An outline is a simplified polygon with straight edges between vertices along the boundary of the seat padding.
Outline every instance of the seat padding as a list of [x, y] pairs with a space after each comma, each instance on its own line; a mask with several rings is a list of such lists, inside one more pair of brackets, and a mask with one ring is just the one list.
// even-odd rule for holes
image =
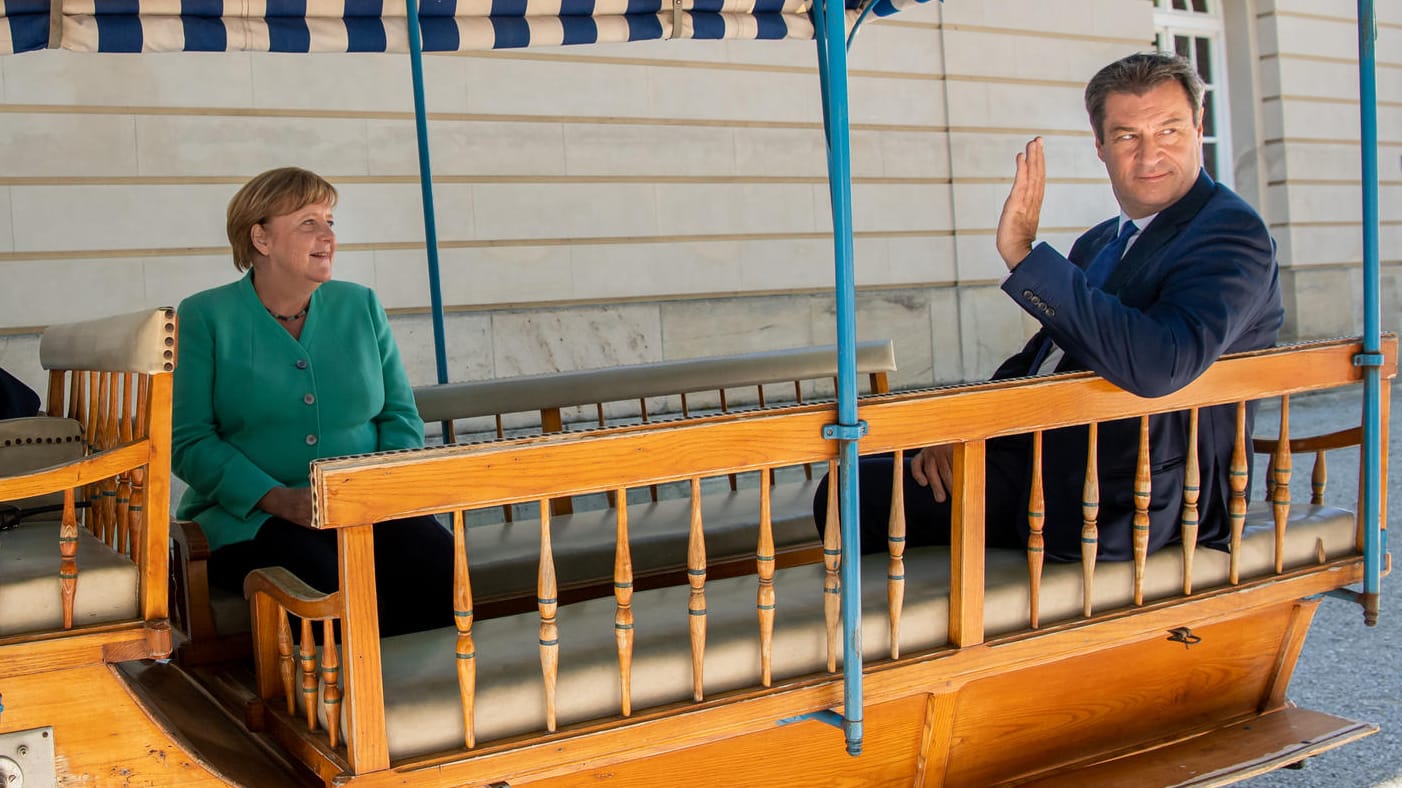
[[[45, 416], [28, 417], [0, 420], [0, 477], [20, 475], [83, 458], [85, 451], [82, 426], [73, 419]], [[25, 509], [62, 504], [63, 497], [60, 492], [25, 499], [3, 502]], [[59, 515], [47, 514], [25, 519], [29, 521], [57, 521]]]
[[[55, 523], [35, 523], [0, 532], [0, 636], [62, 629], [62, 600], [59, 583], [59, 525]], [[139, 571], [135, 564], [80, 527], [76, 559], [78, 568], [73, 625], [77, 627], [135, 619], [139, 617]]]
[[[532, 595], [536, 589], [539, 548], [538, 520], [531, 518], [514, 522], [470, 527], [466, 534], [472, 588], [477, 599]], [[608, 582], [613, 578], [617, 510], [609, 508], [551, 517], [552, 548], [556, 563], [557, 582], [562, 586], [586, 582]], [[636, 575], [655, 570], [686, 567], [690, 517], [690, 497], [628, 505], [631, 561]], [[751, 488], [702, 493], [702, 510], [708, 562], [754, 554], [757, 544], [760, 490]], [[771, 494], [771, 517], [776, 550], [816, 543], [817, 532], [812, 515], [812, 502], [818, 481], [806, 480], [774, 484]], [[249, 605], [236, 594], [212, 588], [210, 594], [216, 630], [221, 635], [250, 631]]]
[[[463, 730], [456, 677], [455, 630], [449, 628], [384, 639], [382, 653], [390, 757], [400, 758], [462, 747]], [[538, 651], [539, 617], [532, 613], [478, 622], [473, 630], [478, 666], [476, 721], [478, 742], [545, 730], [545, 705]], [[614, 627], [615, 600], [604, 597], [559, 608], [558, 716], [561, 726], [618, 714], [620, 693]], [[691, 666], [687, 612], [688, 586], [644, 590], [633, 596], [636, 640], [632, 677], [634, 710], [688, 699], [691, 695]], [[760, 685], [760, 666], [755, 607], [756, 577], [716, 580], [706, 585], [708, 611], [705, 683], [707, 694]], [[773, 651], [773, 674], [776, 680], [822, 671], [827, 661], [822, 599], [823, 566], [806, 564], [776, 572], [777, 612]], [[908, 550], [901, 653], [937, 648], [947, 643], [949, 555], [947, 547]], [[1292, 509], [1285, 560], [1287, 568], [1313, 564], [1320, 549], [1330, 559], [1354, 553], [1355, 520], [1351, 512], [1299, 504]], [[986, 569], [985, 626], [990, 637], [1027, 628], [1029, 595], [1025, 552], [990, 550]], [[884, 554], [863, 557], [863, 641], [866, 660], [879, 660], [889, 652]], [[1073, 619], [1082, 613], [1080, 564], [1048, 564], [1042, 579], [1042, 624]], [[1240, 561], [1243, 578], [1273, 572], [1274, 542], [1268, 507], [1253, 507]], [[1131, 603], [1132, 564], [1102, 562], [1097, 566], [1094, 595], [1097, 610], [1108, 611]], [[1145, 585], [1146, 599], [1161, 599], [1181, 593], [1182, 553], [1176, 546], [1149, 556]], [[1200, 547], [1194, 563], [1195, 589], [1206, 589], [1227, 583], [1229, 554]]]

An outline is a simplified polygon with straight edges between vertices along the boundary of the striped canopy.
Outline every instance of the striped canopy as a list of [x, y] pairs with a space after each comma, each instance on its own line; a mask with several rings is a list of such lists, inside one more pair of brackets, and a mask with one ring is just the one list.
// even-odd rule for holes
[[[408, 50], [405, 0], [0, 0], [0, 54], [55, 48], [86, 52], [242, 51], [303, 52], [392, 52]], [[445, 52], [666, 39], [812, 39], [812, 0], [424, 0], [419, 10], [424, 50]], [[868, 4], [873, 15], [885, 16], [925, 0], [846, 0], [849, 26]]]

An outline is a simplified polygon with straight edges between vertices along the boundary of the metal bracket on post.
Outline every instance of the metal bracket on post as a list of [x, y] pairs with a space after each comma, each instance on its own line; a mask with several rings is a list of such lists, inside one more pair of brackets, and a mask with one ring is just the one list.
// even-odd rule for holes
[[1363, 352], [1354, 355], [1352, 361], [1354, 366], [1363, 368], [1383, 366], [1385, 360], [1383, 354], [1375, 352]]
[[776, 725], [783, 726], [810, 720], [821, 722], [839, 729], [843, 729], [845, 720], [841, 714], [829, 709], [825, 709], [814, 712], [780, 719], [776, 721]]
[[868, 430], [868, 425], [864, 420], [860, 420], [855, 424], [846, 425], [842, 424], [829, 424], [824, 426], [822, 430], [822, 438], [830, 440], [855, 441], [866, 435]]

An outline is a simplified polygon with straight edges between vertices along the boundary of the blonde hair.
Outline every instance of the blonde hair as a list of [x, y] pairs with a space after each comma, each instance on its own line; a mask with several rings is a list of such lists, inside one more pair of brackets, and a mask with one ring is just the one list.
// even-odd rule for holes
[[256, 176], [243, 186], [230, 201], [227, 208], [226, 232], [232, 249], [235, 267], [240, 271], [246, 271], [251, 267], [258, 254], [250, 236], [253, 225], [261, 224], [274, 217], [290, 213], [310, 204], [327, 203], [334, 206], [337, 200], [337, 191], [330, 183], [313, 172], [298, 167], [286, 167], [266, 171]]

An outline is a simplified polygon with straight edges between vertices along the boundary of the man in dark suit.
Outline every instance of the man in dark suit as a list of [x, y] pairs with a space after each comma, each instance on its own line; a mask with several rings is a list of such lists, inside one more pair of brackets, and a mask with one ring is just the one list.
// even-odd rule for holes
[[[1143, 398], [1163, 396], [1187, 385], [1223, 354], [1273, 346], [1283, 319], [1273, 241], [1262, 219], [1247, 203], [1201, 170], [1203, 84], [1188, 61], [1168, 54], [1135, 54], [1104, 67], [1087, 85], [1085, 99], [1099, 157], [1105, 164], [1121, 213], [1084, 233], [1066, 256], [1036, 238], [1045, 182], [1042, 141], [1034, 138], [1017, 157], [1015, 181], [998, 223], [996, 246], [1009, 271], [1002, 290], [1043, 325], [1024, 348], [1001, 365], [993, 379], [1088, 369]], [[1045, 546], [1049, 558], [1079, 561], [1083, 472], [1087, 442], [1086, 428], [1069, 428], [1044, 434]], [[1107, 561], [1132, 559], [1133, 480], [1138, 442], [1138, 419], [1100, 425], [1099, 458], [1101, 493], [1098, 555]], [[986, 534], [989, 547], [1025, 547], [1032, 443], [1027, 435], [989, 441], [987, 454]], [[1149, 550], [1177, 542], [1188, 433], [1188, 415], [1174, 412], [1150, 419], [1152, 483]], [[908, 545], [948, 543], [952, 447], [939, 445], [917, 452], [904, 466]], [[1235, 408], [1222, 406], [1201, 411], [1199, 430], [1201, 479], [1199, 543], [1221, 547], [1227, 540], [1228, 471], [1235, 435]], [[864, 551], [884, 551], [893, 465], [889, 458], [870, 458], [861, 464], [861, 514]], [[825, 517], [825, 488], [814, 502], [820, 528]]]

